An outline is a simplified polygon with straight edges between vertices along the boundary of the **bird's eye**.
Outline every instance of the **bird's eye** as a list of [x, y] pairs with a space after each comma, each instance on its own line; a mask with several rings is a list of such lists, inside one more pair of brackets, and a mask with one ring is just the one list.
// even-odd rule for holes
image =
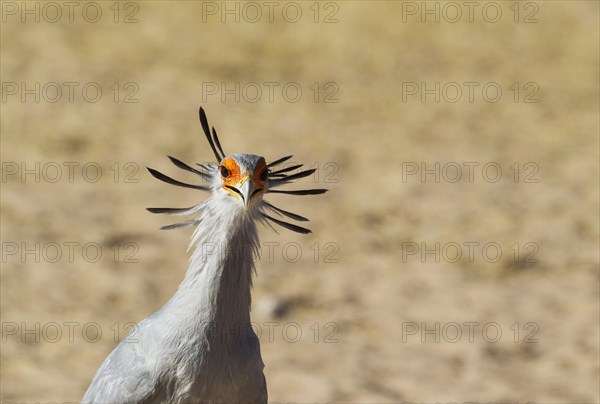
[[262, 172], [260, 176], [260, 178], [262, 182], [266, 182], [268, 177], [268, 169], [265, 168]]
[[223, 178], [225, 178], [229, 177], [230, 173], [229, 169], [226, 167], [222, 165], [220, 168], [220, 172]]

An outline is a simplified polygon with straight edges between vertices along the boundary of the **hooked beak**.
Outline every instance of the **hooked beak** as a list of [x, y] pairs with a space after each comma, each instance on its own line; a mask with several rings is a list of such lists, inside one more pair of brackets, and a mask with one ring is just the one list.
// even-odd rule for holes
[[247, 210], [249, 206], [251, 198], [260, 191], [263, 189], [257, 187], [252, 179], [246, 176], [236, 187], [230, 186], [225, 186], [230, 190], [232, 194], [240, 198], [244, 205], [244, 210]]

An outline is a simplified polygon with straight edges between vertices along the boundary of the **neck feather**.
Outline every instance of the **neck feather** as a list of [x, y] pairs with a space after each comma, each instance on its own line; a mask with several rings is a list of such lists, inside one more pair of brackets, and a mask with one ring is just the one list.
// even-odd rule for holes
[[237, 333], [250, 326], [250, 315], [252, 276], [254, 269], [254, 258], [258, 252], [258, 239], [255, 221], [252, 216], [238, 207], [232, 199], [214, 196], [204, 202], [202, 219], [194, 233], [191, 244], [195, 246], [187, 273], [178, 290], [169, 303], [183, 306], [178, 312], [187, 312], [189, 317], [181, 320], [193, 323], [202, 322], [204, 327], [209, 327], [218, 334]]

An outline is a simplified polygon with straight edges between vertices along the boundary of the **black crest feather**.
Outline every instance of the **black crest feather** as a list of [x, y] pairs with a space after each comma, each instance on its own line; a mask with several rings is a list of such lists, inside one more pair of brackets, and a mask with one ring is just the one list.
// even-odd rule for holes
[[[225, 155], [223, 152], [215, 130], [213, 129], [213, 136], [211, 137], [210, 129], [206, 115], [204, 109], [200, 106], [199, 113], [199, 118], [204, 132], [207, 139], [216, 158], [218, 164], [222, 160]], [[215, 146], [215, 142], [219, 147], [220, 152], [221, 151], [222, 155], [221, 156]]]
[[147, 167], [148, 171], [156, 178], [162, 181], [173, 185], [206, 191], [210, 191], [210, 188], [206, 186], [190, 184], [184, 183], [180, 181], [174, 179], [154, 169]]
[[284, 157], [283, 157], [267, 165], [267, 167], [272, 167], [280, 164], [288, 160], [293, 157], [293, 155], [289, 155]]
[[279, 220], [268, 215], [263, 213], [263, 217], [279, 225], [288, 229], [299, 233], [306, 234], [311, 233], [311, 230], [308, 229], [297, 225]]
[[322, 194], [328, 191], [327, 189], [319, 189], [297, 190], [277, 190], [269, 189], [271, 190], [267, 190], [267, 193], [277, 193], [293, 195], [315, 195]]

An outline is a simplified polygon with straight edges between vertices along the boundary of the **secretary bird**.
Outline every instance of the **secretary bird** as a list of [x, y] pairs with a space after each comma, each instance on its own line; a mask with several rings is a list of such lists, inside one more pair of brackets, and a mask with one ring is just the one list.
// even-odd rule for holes
[[[150, 212], [193, 216], [192, 220], [161, 227], [167, 229], [195, 226], [190, 246], [195, 246], [186, 275], [173, 297], [159, 310], [140, 322], [132, 331], [107, 357], [97, 372], [82, 400], [86, 403], [267, 403], [267, 389], [258, 339], [250, 325], [251, 288], [254, 259], [258, 254], [257, 221], [272, 227], [272, 223], [299, 233], [311, 233], [308, 229], [271, 216], [267, 212], [302, 222], [309, 219], [276, 207], [263, 199], [264, 194], [314, 195], [325, 193], [325, 189], [280, 190], [276, 188], [313, 174], [315, 169], [293, 172], [299, 169], [301, 164], [275, 169], [293, 156], [287, 156], [267, 164], [264, 158], [253, 154], [225, 154], [213, 126], [212, 137], [204, 110], [200, 107], [199, 116], [202, 128], [217, 160], [217, 164], [199, 164], [194, 168], [173, 157], [168, 157], [177, 167], [195, 174], [210, 185], [197, 185], [180, 182], [153, 169], [147, 168], [154, 177], [169, 184], [210, 192], [210, 197], [203, 202], [188, 208], [148, 208]], [[215, 251], [215, 245], [219, 253], [206, 254]]]

